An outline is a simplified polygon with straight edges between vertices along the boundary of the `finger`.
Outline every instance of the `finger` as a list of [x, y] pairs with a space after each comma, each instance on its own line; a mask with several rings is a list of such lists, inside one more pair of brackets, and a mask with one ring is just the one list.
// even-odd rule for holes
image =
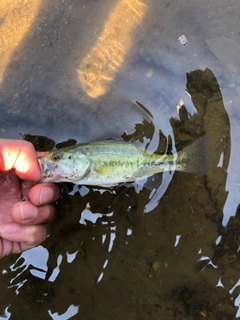
[[33, 204], [29, 201], [22, 201], [24, 202], [19, 202], [14, 205], [12, 209], [12, 216], [15, 221], [20, 224], [25, 224], [29, 225], [46, 223], [47, 222], [53, 220], [53, 219], [55, 215], [55, 207], [52, 205], [46, 205], [38, 207]]
[[[22, 252], [26, 250], [30, 249], [34, 247], [34, 245], [30, 245], [25, 243], [15, 242], [10, 241], [0, 237], [0, 259], [11, 254], [21, 253]], [[37, 243], [36, 245], [38, 245]]]
[[0, 226], [0, 237], [9, 241], [22, 243], [22, 250], [26, 250], [27, 249], [38, 245], [46, 239], [47, 234], [46, 227], [42, 225], [34, 225], [26, 226], [20, 225], [17, 223], [11, 222], [13, 223], [10, 223], [4, 224]]
[[8, 171], [10, 172], [0, 172], [0, 223], [12, 221], [11, 211], [14, 204], [17, 202], [21, 200], [20, 195], [21, 194], [20, 190], [20, 186], [19, 179], [16, 175], [13, 170]]
[[51, 202], [55, 202], [59, 197], [60, 196], [60, 192], [59, 188], [56, 184], [50, 183], [41, 183], [43, 184], [38, 184], [31, 188], [31, 189], [29, 192], [29, 198], [34, 205], [39, 206], [51, 203]]
[[13, 169], [15, 169], [16, 174], [22, 179], [35, 181], [39, 181], [42, 176], [41, 170], [37, 160], [37, 156], [33, 146], [30, 142], [20, 140], [0, 139], [0, 171], [7, 171]]
[[20, 190], [20, 186], [19, 179], [16, 175], [13, 170], [11, 170], [7, 172], [0, 172], [0, 190], [1, 190], [0, 194], [0, 198], [9, 198], [18, 197], [19, 200], [20, 198], [19, 199]]
[[31, 188], [35, 185], [35, 183], [30, 181], [25, 180], [21, 182], [21, 194], [22, 200], [29, 200], [29, 192]]

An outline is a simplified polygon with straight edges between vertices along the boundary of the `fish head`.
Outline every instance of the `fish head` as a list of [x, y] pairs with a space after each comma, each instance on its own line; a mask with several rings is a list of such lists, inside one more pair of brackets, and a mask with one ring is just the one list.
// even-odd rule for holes
[[38, 161], [40, 165], [42, 172], [42, 178], [39, 182], [70, 182], [74, 183], [78, 182], [89, 174], [90, 170], [90, 166], [91, 164], [87, 157], [83, 153], [76, 156], [73, 152], [65, 151], [58, 150], [60, 151], [56, 151], [50, 152], [44, 156], [38, 157]]

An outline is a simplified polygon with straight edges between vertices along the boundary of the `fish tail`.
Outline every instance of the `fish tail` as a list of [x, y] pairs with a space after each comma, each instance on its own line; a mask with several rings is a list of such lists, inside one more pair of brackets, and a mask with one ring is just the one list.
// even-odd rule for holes
[[203, 136], [190, 145], [182, 149], [178, 154], [178, 158], [176, 162], [176, 170], [190, 173], [201, 174], [206, 175], [208, 172], [208, 159], [207, 161], [208, 155], [208, 144], [207, 137]]

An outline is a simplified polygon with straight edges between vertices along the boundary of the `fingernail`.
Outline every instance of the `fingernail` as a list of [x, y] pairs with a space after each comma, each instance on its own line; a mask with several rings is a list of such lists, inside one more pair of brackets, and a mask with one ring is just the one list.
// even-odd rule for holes
[[43, 187], [40, 192], [40, 205], [42, 205], [52, 201], [53, 199], [53, 192], [52, 188], [48, 187]]
[[25, 222], [34, 218], [37, 216], [37, 207], [30, 203], [24, 202], [19, 205], [20, 215], [23, 222]]

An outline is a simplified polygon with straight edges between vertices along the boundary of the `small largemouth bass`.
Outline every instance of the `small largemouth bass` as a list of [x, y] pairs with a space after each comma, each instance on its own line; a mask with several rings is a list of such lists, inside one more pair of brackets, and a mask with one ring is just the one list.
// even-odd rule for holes
[[165, 171], [174, 170], [203, 174], [207, 174], [207, 165], [206, 138], [202, 137], [176, 154], [167, 155], [151, 154], [144, 150], [130, 143], [110, 140], [98, 142], [79, 144], [50, 152], [46, 155], [38, 158], [39, 163], [41, 167], [43, 175], [41, 182], [70, 182], [81, 185], [103, 186], [119, 184], [119, 183], [135, 181], [142, 178], [149, 177], [157, 173]]

